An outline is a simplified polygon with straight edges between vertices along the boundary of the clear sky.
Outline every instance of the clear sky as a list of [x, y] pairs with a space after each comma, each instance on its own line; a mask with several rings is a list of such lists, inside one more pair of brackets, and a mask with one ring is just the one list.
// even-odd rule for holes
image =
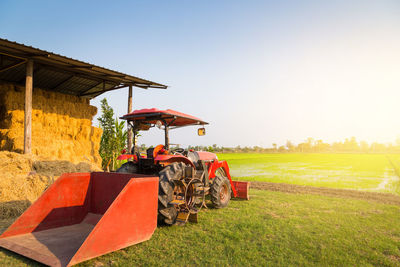
[[[1, 0], [0, 5], [0, 37], [15, 41], [168, 85], [168, 90], [146, 89], [134, 89], [134, 109], [157, 107], [161, 109], [170, 108], [197, 116], [210, 123], [205, 137], [197, 137], [195, 127], [171, 131], [171, 143], [234, 146], [269, 146], [273, 143], [284, 144], [288, 139], [297, 143], [311, 137], [331, 142], [354, 136], [359, 140], [393, 142], [400, 133], [400, 1], [228, 1], [11, 1]], [[102, 98], [106, 97], [118, 116], [125, 114], [127, 109], [127, 88], [97, 97], [91, 103], [97, 106]], [[162, 134], [157, 128], [140, 138], [140, 143], [155, 144], [163, 142]]]

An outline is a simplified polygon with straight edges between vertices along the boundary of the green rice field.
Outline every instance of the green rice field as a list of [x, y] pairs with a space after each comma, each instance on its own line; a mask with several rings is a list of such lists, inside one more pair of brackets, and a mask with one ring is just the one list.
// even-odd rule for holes
[[267, 154], [245, 153], [234, 153], [230, 154], [218, 154], [218, 159], [227, 160], [230, 168], [232, 177], [238, 180], [271, 182], [334, 188], [347, 189], [353, 189], [369, 191], [392, 193], [400, 195], [400, 181], [399, 177], [400, 155], [368, 154], [295, 154]]

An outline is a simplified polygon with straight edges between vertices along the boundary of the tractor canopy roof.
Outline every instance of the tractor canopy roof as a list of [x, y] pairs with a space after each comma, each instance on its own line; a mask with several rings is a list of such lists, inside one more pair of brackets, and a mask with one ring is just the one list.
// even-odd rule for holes
[[159, 121], [165, 123], [169, 126], [174, 126], [178, 127], [190, 125], [204, 125], [208, 124], [208, 123], [196, 117], [183, 113], [169, 109], [165, 110], [161, 110], [154, 108], [149, 109], [144, 109], [136, 110], [119, 118], [129, 121], [138, 122], [143, 122], [149, 124], [155, 124]]

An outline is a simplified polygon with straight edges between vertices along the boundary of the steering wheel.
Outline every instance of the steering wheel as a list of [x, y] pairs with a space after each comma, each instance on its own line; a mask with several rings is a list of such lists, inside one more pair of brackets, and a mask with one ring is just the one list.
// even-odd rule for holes
[[176, 154], [180, 154], [184, 153], [185, 149], [181, 148], [177, 148], [171, 151], [173, 152], [171, 153]]

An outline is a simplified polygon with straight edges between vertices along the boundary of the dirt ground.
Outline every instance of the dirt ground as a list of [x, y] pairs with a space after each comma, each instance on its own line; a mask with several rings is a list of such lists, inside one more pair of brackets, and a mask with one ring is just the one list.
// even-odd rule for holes
[[400, 206], [400, 197], [392, 194], [387, 193], [383, 193], [369, 192], [353, 190], [341, 189], [337, 189], [318, 187], [307, 186], [287, 184], [283, 183], [278, 183], [262, 182], [252, 181], [250, 187], [250, 188], [264, 190], [277, 191], [289, 193], [302, 194], [314, 194], [330, 196], [336, 197], [349, 198], [361, 199], [370, 201], [374, 201], [386, 204], [396, 205]]

